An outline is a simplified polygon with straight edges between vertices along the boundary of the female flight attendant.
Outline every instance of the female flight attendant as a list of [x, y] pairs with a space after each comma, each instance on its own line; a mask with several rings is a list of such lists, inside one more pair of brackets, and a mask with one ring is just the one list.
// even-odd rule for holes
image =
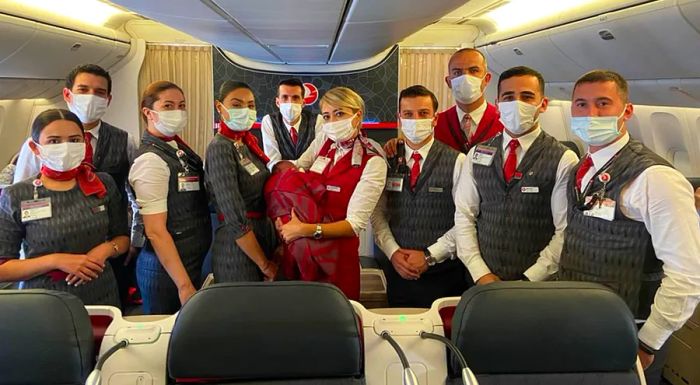
[[[117, 283], [107, 259], [123, 254], [129, 246], [126, 204], [112, 178], [107, 173], [94, 173], [91, 166], [83, 162], [86, 152], [82, 123], [77, 116], [67, 110], [50, 109], [37, 116], [32, 126], [30, 148], [40, 158], [42, 166], [39, 175], [3, 189], [0, 199], [0, 281], [21, 281], [20, 288], [40, 288], [64, 291], [75, 295], [88, 305], [106, 305], [119, 306]], [[26, 259], [19, 260], [20, 247], [24, 250]]]
[[137, 281], [141, 292], [145, 314], [172, 314], [193, 295], [198, 287], [202, 264], [211, 242], [211, 226], [206, 194], [203, 181], [203, 167], [201, 159], [178, 135], [188, 123], [184, 93], [177, 85], [166, 81], [157, 81], [147, 87], [142, 97], [141, 106], [144, 119], [148, 126], [143, 135], [141, 144], [129, 174], [129, 182], [134, 192], [148, 240], [137, 259]]
[[318, 280], [335, 284], [351, 299], [359, 299], [360, 290], [359, 247], [358, 235], [366, 226], [385, 185], [387, 166], [384, 159], [375, 148], [361, 133], [361, 126], [365, 105], [361, 97], [349, 88], [339, 87], [330, 90], [319, 100], [324, 123], [322, 132], [296, 162], [297, 166], [302, 167], [325, 186], [325, 193], [317, 204], [324, 217], [323, 223], [303, 223], [293, 210], [291, 218], [285, 225], [279, 219], [276, 226], [287, 243], [303, 237], [317, 239], [333, 239], [341, 250], [330, 269], [327, 266], [323, 269], [328, 275]]
[[220, 116], [219, 131], [207, 148], [206, 155], [206, 184], [212, 203], [216, 210], [220, 224], [216, 230], [212, 250], [212, 268], [216, 282], [248, 281], [273, 280], [277, 272], [277, 266], [265, 256], [271, 256], [276, 244], [275, 228], [265, 214], [265, 202], [263, 196], [263, 189], [265, 182], [270, 174], [266, 166], [269, 160], [259, 146], [256, 137], [249, 131], [256, 119], [255, 101], [253, 93], [248, 85], [240, 82], [226, 81], [221, 86], [216, 104], [216, 108]]

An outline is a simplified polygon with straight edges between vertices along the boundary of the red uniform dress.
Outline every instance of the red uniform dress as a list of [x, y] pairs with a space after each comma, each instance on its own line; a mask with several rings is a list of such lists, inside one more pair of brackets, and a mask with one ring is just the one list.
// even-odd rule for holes
[[[353, 151], [348, 152], [334, 163], [327, 166], [322, 174], [309, 171], [304, 173], [294, 170], [290, 170], [274, 174], [268, 181], [265, 188], [268, 214], [273, 220], [279, 217], [284, 224], [289, 221], [292, 207], [301, 221], [307, 223], [331, 223], [346, 219], [348, 205], [368, 161], [372, 156], [379, 156], [363, 138], [357, 138], [361, 143], [362, 156], [358, 166], [352, 164]], [[284, 246], [284, 252], [280, 262], [282, 270], [288, 279], [298, 279], [306, 281], [326, 282], [336, 285], [350, 299], [359, 300], [360, 290], [359, 240], [356, 235], [350, 237], [316, 240], [312, 238], [300, 238]], [[318, 155], [333, 159], [335, 152], [332, 141], [326, 140]]]
[[488, 140], [495, 136], [502, 131], [503, 126], [499, 119], [500, 115], [497, 108], [493, 105], [487, 102], [487, 106], [480, 122], [471, 140], [467, 140], [462, 132], [460, 121], [458, 117], [456, 105], [438, 114], [438, 120], [434, 131], [434, 135], [436, 139], [465, 154], [467, 154], [471, 148], [477, 144]]

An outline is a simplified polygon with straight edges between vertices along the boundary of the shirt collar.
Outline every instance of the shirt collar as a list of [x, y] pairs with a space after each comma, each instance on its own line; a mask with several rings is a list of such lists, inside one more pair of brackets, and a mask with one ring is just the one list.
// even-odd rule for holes
[[603, 168], [610, 160], [614, 156], [621, 150], [626, 146], [630, 139], [629, 134], [625, 132], [624, 136], [615, 142], [601, 149], [594, 153], [590, 154], [593, 162], [593, 165], [597, 171]]
[[295, 125], [290, 125], [283, 119], [283, 123], [288, 131], [291, 131], [291, 128], [294, 127], [299, 131], [299, 126], [300, 128], [303, 118], [303, 114]]
[[428, 154], [434, 142], [434, 137], [432, 137], [429, 142], [428, 142], [420, 148], [417, 150], [415, 150], [411, 148], [406, 145], [406, 156], [407, 160], [411, 159], [413, 153], [417, 151], [421, 156], [422, 161], [423, 160], [427, 159]]
[[[516, 138], [518, 141], [521, 149], [525, 152], [529, 149], [542, 131], [538, 124], [538, 126], [536, 129], [520, 137]], [[503, 139], [502, 148], [504, 152], [507, 148], [510, 142], [513, 138], [509, 135], [505, 129], [501, 132], [503, 132]]]
[[[478, 126], [483, 117], [488, 103], [484, 100], [482, 104], [469, 114], [469, 115], [476, 126]], [[458, 119], [461, 122], [463, 118], [468, 112], [463, 111], [457, 104], [456, 108]]]
[[100, 120], [97, 125], [93, 128], [89, 130], [86, 131], [89, 132], [95, 140], [98, 140], [99, 136], [99, 132], [102, 124], [101, 120]]

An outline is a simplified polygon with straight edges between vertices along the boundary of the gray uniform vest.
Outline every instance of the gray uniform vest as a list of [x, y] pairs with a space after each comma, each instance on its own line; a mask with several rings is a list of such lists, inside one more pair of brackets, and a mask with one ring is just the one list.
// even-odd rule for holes
[[[200, 190], [192, 192], [178, 192], [178, 173], [185, 171], [178, 158], [176, 150], [162, 140], [145, 131], [137, 155], [138, 156], [151, 151], [165, 161], [170, 170], [169, 189], [167, 204], [168, 211], [167, 220], [167, 228], [174, 241], [183, 263], [188, 272], [195, 271], [201, 268], [202, 261], [211, 243], [211, 223], [206, 190], [205, 191], [203, 165], [200, 157], [190, 149], [186, 147], [181, 148], [185, 153], [185, 157], [190, 171], [198, 174], [200, 178]], [[153, 269], [158, 270], [162, 268], [156, 257], [153, 262]], [[152, 247], [147, 243], [146, 247]]]
[[315, 137], [316, 116], [304, 108], [301, 113], [301, 124], [298, 128], [298, 140], [296, 146], [292, 142], [289, 130], [285, 126], [281, 113], [278, 111], [269, 114], [273, 129], [274, 134], [283, 160], [295, 160], [299, 158], [309, 146]]
[[[491, 166], [473, 165], [473, 173], [481, 199], [479, 215], [476, 222], [478, 239], [481, 256], [491, 271], [502, 279], [507, 280], [520, 279], [525, 271], [536, 262], [540, 252], [548, 245], [555, 231], [551, 209], [551, 196], [557, 177], [557, 171], [560, 160], [567, 149], [543, 130], [528, 150], [518, 166], [515, 177], [506, 185], [503, 173], [503, 136], [499, 135], [484, 144], [497, 148]], [[526, 193], [522, 192], [524, 187], [538, 188], [538, 192]]]
[[97, 171], [109, 173], [114, 180], [118, 188], [120, 193], [123, 193], [128, 175], [130, 164], [128, 153], [128, 133], [103, 121], [100, 128], [98, 140], [94, 153], [93, 163]]
[[[433, 244], [439, 238], [454, 226], [455, 204], [452, 196], [453, 184], [453, 175], [456, 159], [460, 153], [444, 144], [435, 140], [425, 160], [414, 191], [410, 191], [409, 182], [410, 175], [405, 176], [403, 192], [387, 192], [387, 202], [389, 225], [394, 238], [402, 248], [422, 250]], [[453, 267], [450, 260], [430, 268], [425, 274], [437, 272]], [[453, 262], [461, 264], [458, 260]]]
[[[661, 261], [656, 258], [651, 238], [644, 223], [629, 219], [620, 210], [620, 194], [622, 189], [648, 168], [655, 165], [663, 165], [671, 167], [666, 161], [635, 140], [631, 139], [629, 143], [604, 167], [591, 180], [585, 194], [578, 194], [576, 187], [576, 176], [577, 166], [572, 172], [568, 188], [568, 223], [565, 233], [565, 240], [559, 268], [559, 280], [599, 282], [609, 287], [623, 298], [637, 318], [646, 318], [649, 314], [654, 295], [659, 286], [663, 273]], [[612, 177], [605, 187], [605, 197], [616, 201], [615, 217], [613, 221], [583, 215], [584, 197], [603, 190], [603, 185], [597, 176], [604, 171]]]

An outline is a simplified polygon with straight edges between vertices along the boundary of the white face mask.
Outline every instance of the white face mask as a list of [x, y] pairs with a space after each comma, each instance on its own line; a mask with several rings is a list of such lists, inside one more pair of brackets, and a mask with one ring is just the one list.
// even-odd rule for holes
[[43, 165], [52, 170], [61, 172], [71, 170], [79, 166], [85, 158], [86, 148], [86, 144], [83, 142], [64, 142], [62, 143], [41, 145], [37, 144], [36, 145], [39, 151], [39, 157]]
[[412, 143], [416, 144], [421, 143], [433, 133], [433, 119], [407, 119], [401, 118], [401, 129], [405, 137]]
[[181, 132], [187, 124], [187, 112], [184, 110], [178, 110], [158, 111], [152, 110], [158, 117], [158, 121], [154, 121], [155, 128], [162, 134], [169, 137], [175, 136]]
[[280, 103], [279, 108], [284, 120], [288, 123], [295, 121], [300, 115], [302, 110], [302, 105], [295, 103]]
[[503, 102], [498, 103], [499, 113], [500, 111], [500, 120], [508, 131], [516, 135], [522, 134], [533, 128], [539, 122], [539, 115], [536, 120], [535, 117], [543, 102], [536, 106], [515, 99], [515, 101]]
[[352, 137], [355, 132], [355, 128], [352, 121], [356, 115], [354, 115], [348, 119], [332, 122], [328, 122], [324, 123], [322, 128], [325, 135], [334, 142], [339, 143], [346, 141], [352, 138]]
[[67, 104], [70, 111], [77, 115], [82, 123], [90, 123], [95, 122], [101, 119], [105, 113], [108, 106], [108, 100], [99, 96], [88, 94], [73, 94], [71, 91], [71, 101]]
[[251, 129], [257, 118], [257, 114], [256, 110], [251, 109], [247, 108], [232, 108], [227, 110], [230, 119], [224, 119], [225, 124], [233, 131], [247, 131]]
[[618, 116], [590, 117], [571, 117], [571, 129], [579, 138], [588, 145], [599, 146], [607, 144], [612, 142], [620, 135], [620, 131], [618, 127], [618, 121], [624, 116], [625, 110]]
[[484, 78], [480, 78], [469, 75], [462, 75], [451, 80], [452, 89], [452, 93], [455, 99], [461, 103], [468, 104], [473, 103], [483, 95], [481, 88], [482, 83]]

